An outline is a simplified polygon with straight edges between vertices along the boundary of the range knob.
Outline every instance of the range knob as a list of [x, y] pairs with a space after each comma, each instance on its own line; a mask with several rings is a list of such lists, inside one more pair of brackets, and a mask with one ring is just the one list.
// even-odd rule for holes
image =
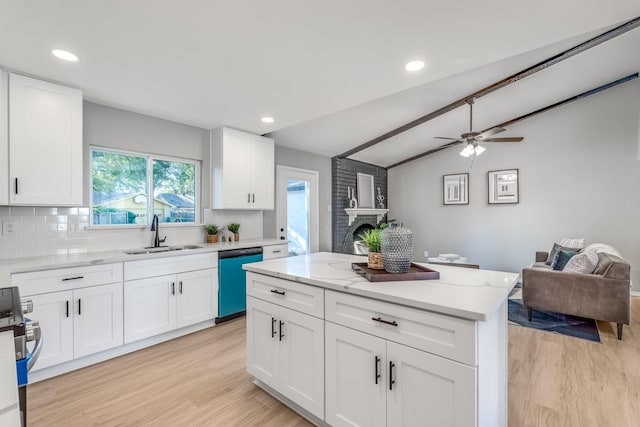
[[31, 299], [25, 299], [21, 301], [21, 304], [22, 310], [24, 314], [32, 313], [33, 311], [33, 303]]
[[38, 321], [29, 320], [25, 324], [25, 337], [27, 342], [38, 340], [41, 338], [41, 329]]

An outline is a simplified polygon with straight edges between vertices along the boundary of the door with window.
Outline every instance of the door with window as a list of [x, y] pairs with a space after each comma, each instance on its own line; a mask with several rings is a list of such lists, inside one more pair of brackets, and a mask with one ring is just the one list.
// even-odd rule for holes
[[277, 190], [277, 235], [279, 239], [289, 241], [288, 251], [290, 256], [302, 255], [318, 251], [319, 242], [318, 215], [318, 172], [314, 171], [278, 165], [276, 170]]

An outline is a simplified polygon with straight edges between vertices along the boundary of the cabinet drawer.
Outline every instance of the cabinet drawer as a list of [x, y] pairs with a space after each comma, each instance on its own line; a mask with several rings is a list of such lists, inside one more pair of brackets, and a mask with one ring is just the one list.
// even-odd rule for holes
[[205, 269], [216, 268], [218, 260], [217, 252], [191, 255], [179, 255], [145, 260], [124, 262], [124, 281], [158, 276]]
[[288, 244], [282, 244], [278, 245], [268, 246], [263, 247], [263, 260], [278, 258], [287, 257], [288, 255]]
[[246, 294], [254, 297], [307, 314], [320, 318], [324, 318], [324, 289], [310, 285], [302, 284], [269, 276], [248, 272], [246, 273]]
[[81, 288], [98, 285], [120, 282], [123, 280], [123, 274], [122, 263], [69, 268], [13, 274], [11, 279], [12, 285], [20, 287], [20, 294], [24, 296]]
[[425, 351], [470, 365], [477, 366], [476, 347], [477, 338], [475, 322], [447, 316], [390, 303], [328, 290], [325, 292], [326, 320]]

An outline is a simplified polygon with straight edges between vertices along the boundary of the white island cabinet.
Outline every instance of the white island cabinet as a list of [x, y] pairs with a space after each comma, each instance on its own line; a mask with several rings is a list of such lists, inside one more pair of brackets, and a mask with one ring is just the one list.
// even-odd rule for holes
[[[254, 382], [284, 402], [317, 425], [344, 426], [427, 426], [484, 427], [507, 426], [507, 329], [506, 300], [517, 279], [518, 274], [443, 266], [432, 267], [440, 272], [440, 280], [372, 283], [351, 271], [351, 262], [363, 262], [361, 257], [328, 253], [317, 253], [310, 255], [269, 260], [246, 265], [249, 307], [247, 327], [247, 370], [255, 378]], [[297, 376], [309, 380], [322, 371], [324, 376], [324, 411], [319, 411], [312, 403], [296, 398], [281, 385], [286, 382], [282, 366], [292, 362], [279, 348], [280, 318], [286, 318], [283, 310], [314, 318], [324, 324], [324, 347], [322, 351], [308, 338], [305, 351], [299, 354], [308, 365], [298, 364]], [[315, 371], [309, 361], [325, 367]], [[307, 333], [321, 326], [305, 326]]]

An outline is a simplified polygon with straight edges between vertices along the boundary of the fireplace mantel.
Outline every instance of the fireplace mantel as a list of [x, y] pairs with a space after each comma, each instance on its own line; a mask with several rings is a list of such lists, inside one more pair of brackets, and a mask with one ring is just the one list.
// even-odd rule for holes
[[344, 208], [349, 217], [348, 225], [350, 226], [358, 215], [373, 215], [377, 216], [377, 223], [379, 223], [387, 213], [390, 210], [386, 209], [362, 208]]

